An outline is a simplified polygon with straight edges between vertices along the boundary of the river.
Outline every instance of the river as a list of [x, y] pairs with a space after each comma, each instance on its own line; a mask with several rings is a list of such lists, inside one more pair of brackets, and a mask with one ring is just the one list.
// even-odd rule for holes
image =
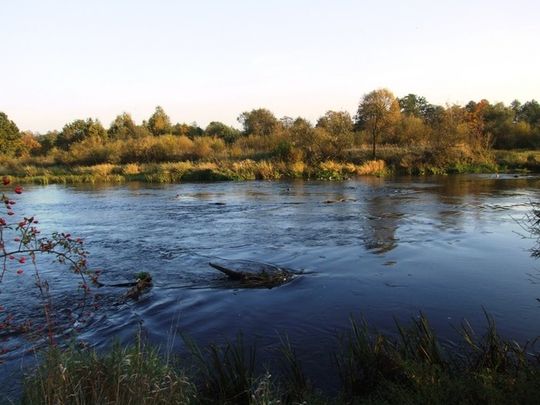
[[[65, 330], [78, 329], [77, 337], [100, 349], [109, 346], [113, 338], [130, 343], [139, 330], [151, 341], [174, 352], [182, 352], [184, 344], [178, 334], [187, 334], [203, 345], [233, 338], [241, 330], [248, 341], [255, 339], [264, 359], [278, 343], [280, 335], [287, 334], [315, 380], [325, 373], [337, 335], [347, 329], [350, 316], [362, 317], [383, 332], [395, 334], [394, 319], [405, 322], [423, 311], [439, 335], [451, 344], [457, 335], [454, 329], [464, 318], [480, 331], [485, 327], [483, 307], [493, 316], [502, 335], [523, 342], [540, 335], [540, 262], [531, 258], [530, 251], [534, 244], [519, 223], [534, 201], [540, 201], [540, 178], [535, 176], [485, 175], [437, 177], [362, 178], [344, 182], [231, 182], [159, 185], [137, 184], [80, 186], [28, 186], [17, 202], [18, 212], [37, 216], [44, 234], [54, 230], [68, 231], [83, 238], [90, 253], [89, 267], [102, 270], [101, 281], [109, 284], [130, 281], [136, 272], [147, 271], [153, 275], [154, 287], [134, 302], [123, 298], [125, 290], [107, 287], [93, 289], [100, 295], [99, 307], [89, 307], [84, 318], [67, 321], [59, 315], [58, 326]], [[207, 265], [216, 258], [265, 262], [305, 272], [289, 283], [272, 289], [247, 289], [225, 282], [222, 275]], [[22, 316], [42, 316], [30, 271], [21, 276], [4, 280], [0, 300], [3, 307]], [[43, 263], [41, 270], [50, 283], [53, 304], [59, 313], [77, 309], [81, 294], [75, 278], [62, 266]], [[21, 347], [4, 356], [3, 384], [21, 368], [23, 354], [34, 342], [21, 342]]]

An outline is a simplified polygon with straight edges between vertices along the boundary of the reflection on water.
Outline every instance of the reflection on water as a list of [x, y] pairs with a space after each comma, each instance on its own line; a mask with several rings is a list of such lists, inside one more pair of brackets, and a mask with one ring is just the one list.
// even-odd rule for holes
[[[529, 201], [540, 201], [540, 180], [536, 177], [455, 176], [443, 177], [383, 179], [372, 177], [346, 182], [258, 182], [163, 185], [127, 184], [122, 186], [30, 187], [18, 203], [19, 212], [37, 215], [44, 230], [66, 230], [85, 237], [92, 267], [103, 269], [102, 282], [111, 283], [128, 282], [137, 271], [148, 271], [153, 275], [154, 287], [137, 302], [126, 301], [119, 289], [101, 288], [99, 307], [88, 306], [86, 322], [66, 315], [58, 321], [67, 329], [79, 325], [79, 337], [98, 347], [106, 347], [113, 337], [128, 343], [141, 327], [151, 341], [165, 346], [174, 330], [189, 334], [203, 344], [233, 336], [240, 330], [264, 349], [276, 346], [278, 333], [287, 333], [292, 342], [300, 342], [299, 357], [315, 376], [323, 374], [329, 347], [334, 347], [335, 333], [347, 327], [350, 314], [362, 315], [384, 332], [394, 332], [394, 317], [405, 320], [423, 310], [441, 336], [452, 339], [455, 333], [451, 325], [467, 317], [473, 325], [483, 325], [482, 306], [495, 317], [501, 332], [520, 341], [540, 335], [540, 289], [530, 279], [540, 265], [529, 256], [530, 241], [520, 237], [519, 219], [529, 210]], [[208, 262], [217, 258], [272, 263], [306, 273], [291, 282], [275, 289], [242, 289], [227, 283], [220, 274], [208, 266]], [[29, 317], [41, 310], [30, 278], [5, 281], [0, 297], [2, 307]], [[56, 308], [75, 313], [79, 302], [76, 282], [69, 274], [46, 263], [40, 263], [53, 287]], [[29, 345], [23, 345], [11, 358], [16, 360]], [[184, 344], [176, 340], [172, 348], [181, 352]]]
[[365, 205], [366, 215], [362, 230], [364, 245], [367, 250], [380, 254], [388, 252], [397, 246], [396, 232], [399, 220], [403, 216], [399, 211], [400, 199], [390, 196], [376, 196], [367, 200]]

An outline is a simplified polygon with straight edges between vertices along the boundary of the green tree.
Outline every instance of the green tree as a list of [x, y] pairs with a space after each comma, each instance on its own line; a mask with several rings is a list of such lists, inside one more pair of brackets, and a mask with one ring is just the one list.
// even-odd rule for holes
[[293, 122], [288, 131], [290, 137], [292, 141], [293, 147], [299, 148], [303, 154], [303, 158], [310, 163], [318, 162], [321, 158], [320, 154], [319, 139], [317, 139], [316, 132], [312, 124], [304, 118], [298, 117]]
[[45, 155], [49, 153], [55, 148], [57, 144], [57, 140], [59, 133], [59, 132], [55, 130], [53, 131], [48, 131], [46, 134], [38, 136], [38, 141], [41, 145], [39, 153], [43, 155]]
[[133, 138], [137, 138], [141, 133], [137, 129], [137, 127], [129, 113], [124, 112], [116, 117], [112, 123], [107, 131], [110, 139], [119, 139], [124, 140]]
[[328, 140], [331, 146], [334, 150], [333, 154], [335, 157], [343, 155], [344, 151], [352, 146], [353, 140], [353, 122], [349, 113], [344, 111], [328, 111], [324, 116], [320, 117], [315, 127], [324, 129], [328, 133], [329, 137]]
[[155, 111], [149, 119], [147, 124], [148, 128], [152, 134], [156, 136], [171, 133], [171, 124], [170, 119], [161, 106], [157, 106]]
[[395, 96], [387, 89], [382, 88], [371, 92], [364, 95], [360, 102], [355, 120], [356, 128], [365, 130], [370, 134], [372, 146], [372, 158], [376, 159], [376, 145], [381, 136], [392, 128], [400, 120], [400, 108], [399, 103]]
[[412, 116], [424, 119], [426, 118], [428, 111], [431, 106], [427, 101], [425, 97], [414, 94], [408, 94], [407, 96], [398, 99], [401, 110], [402, 113], [407, 116]]
[[228, 126], [220, 122], [213, 121], [209, 123], [204, 132], [208, 136], [217, 137], [222, 139], [228, 144], [232, 144], [238, 139], [240, 135], [240, 131], [230, 126]]
[[523, 121], [528, 123], [532, 127], [540, 127], [540, 103], [533, 99], [533, 100], [527, 102], [520, 106], [517, 113], [517, 117], [518, 121]]
[[467, 121], [467, 113], [466, 109], [459, 105], [449, 105], [443, 111], [440, 117], [440, 122], [436, 125], [435, 129], [432, 133], [431, 144], [432, 148], [438, 151], [444, 151], [447, 153], [449, 149], [457, 145], [466, 143], [468, 139], [470, 131], [470, 127]]
[[107, 133], [99, 120], [90, 118], [85, 120], [79, 119], [65, 125], [57, 137], [56, 144], [59, 148], [66, 150], [73, 144], [81, 142], [88, 139], [92, 139], [98, 142], [102, 142], [107, 139]]
[[21, 147], [21, 135], [17, 126], [13, 121], [9, 120], [8, 116], [4, 113], [0, 111], [0, 154], [8, 156], [14, 156]]
[[191, 125], [188, 126], [188, 137], [193, 140], [194, 139], [200, 137], [204, 135], [204, 130], [198, 126], [199, 125], [195, 122], [192, 122]]
[[391, 136], [387, 137], [386, 142], [392, 143], [403, 146], [425, 146], [429, 141], [431, 134], [431, 129], [423, 119], [414, 115], [403, 115], [396, 127], [396, 131], [393, 131]]
[[249, 135], [270, 136], [278, 128], [279, 122], [272, 112], [266, 109], [260, 108], [262, 109], [255, 109], [249, 112], [244, 112], [238, 117], [238, 121], [243, 125], [244, 131], [244, 135]]
[[513, 147], [512, 145], [514, 141], [513, 136], [513, 130], [515, 117], [515, 113], [513, 109], [504, 105], [505, 104], [501, 102], [488, 106], [484, 114], [484, 118], [486, 131], [492, 135], [495, 148], [504, 148]]

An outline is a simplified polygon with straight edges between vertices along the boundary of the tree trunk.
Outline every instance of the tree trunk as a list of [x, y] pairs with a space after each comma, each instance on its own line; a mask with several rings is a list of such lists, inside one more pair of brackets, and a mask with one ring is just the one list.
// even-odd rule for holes
[[376, 132], [374, 129], [372, 132], [372, 159], [375, 160], [376, 158]]

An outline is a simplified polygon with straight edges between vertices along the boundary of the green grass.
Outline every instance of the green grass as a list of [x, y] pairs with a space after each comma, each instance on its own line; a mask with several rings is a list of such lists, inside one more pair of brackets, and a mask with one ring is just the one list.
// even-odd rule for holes
[[115, 345], [107, 354], [99, 354], [92, 350], [60, 349], [52, 348], [45, 353], [40, 367], [35, 371], [34, 375], [26, 380], [21, 403], [30, 405], [55, 404], [155, 404], [190, 403], [195, 397], [195, 387], [182, 373], [177, 371], [169, 364], [162, 360], [157, 351], [138, 340], [136, 344], [125, 348]]
[[40, 367], [26, 378], [21, 404], [148, 404], [152, 403], [205, 404], [332, 404], [336, 403], [365, 404], [536, 404], [540, 395], [540, 359], [531, 346], [522, 346], [502, 338], [497, 332], [494, 320], [486, 313], [487, 325], [485, 333], [478, 336], [465, 321], [459, 329], [462, 338], [459, 345], [450, 349], [441, 344], [426, 318], [422, 315], [405, 326], [397, 324], [397, 334], [393, 337], [381, 334], [365, 323], [351, 319], [351, 327], [337, 341], [335, 353], [335, 367], [327, 370], [328, 375], [338, 375], [342, 383], [339, 393], [331, 397], [320, 392], [307, 379], [294, 347], [286, 337], [281, 337], [277, 357], [281, 366], [271, 370], [258, 363], [256, 345], [245, 345], [242, 335], [224, 344], [201, 348], [190, 339], [184, 339], [191, 355], [185, 356], [176, 368], [158, 355], [158, 351], [142, 343], [140, 339], [133, 345], [125, 348], [115, 345], [109, 352], [100, 354], [88, 349], [84, 350], [51, 348], [44, 353]]

